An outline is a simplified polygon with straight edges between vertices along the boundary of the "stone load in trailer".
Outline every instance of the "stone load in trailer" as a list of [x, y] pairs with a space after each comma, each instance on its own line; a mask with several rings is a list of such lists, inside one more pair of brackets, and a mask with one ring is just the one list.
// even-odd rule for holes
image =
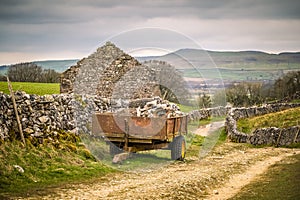
[[[130, 102], [130, 108], [124, 109], [120, 109], [114, 113], [110, 112], [101, 113], [97, 112], [93, 115], [92, 128], [92, 134], [96, 137], [105, 138], [105, 140], [110, 147], [110, 152], [114, 157], [113, 162], [118, 162], [120, 155], [123, 151], [130, 152], [135, 152], [149, 150], [162, 149], [171, 150], [171, 158], [175, 160], [183, 160], [186, 152], [186, 145], [184, 135], [187, 134], [187, 127], [188, 119], [186, 114], [180, 111], [180, 108], [175, 104], [157, 97], [154, 98], [142, 99], [136, 101]], [[124, 155], [128, 155], [126, 152]]]

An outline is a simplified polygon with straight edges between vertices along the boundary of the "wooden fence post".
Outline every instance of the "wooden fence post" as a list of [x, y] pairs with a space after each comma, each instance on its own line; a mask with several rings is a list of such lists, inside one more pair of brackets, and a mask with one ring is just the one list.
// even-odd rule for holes
[[23, 142], [24, 146], [26, 146], [26, 143], [24, 137], [22, 128], [22, 124], [21, 124], [18, 112], [17, 107], [15, 100], [15, 98], [13, 90], [8, 76], [7, 75], [7, 80], [8, 86], [12, 100], [13, 104], [13, 106], [15, 113], [18, 126], [22, 142]]

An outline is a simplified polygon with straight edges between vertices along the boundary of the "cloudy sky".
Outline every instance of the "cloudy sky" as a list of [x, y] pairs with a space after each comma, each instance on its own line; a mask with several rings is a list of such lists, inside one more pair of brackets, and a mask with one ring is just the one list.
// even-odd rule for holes
[[38, 60], [80, 58], [88, 56], [107, 40], [111, 40], [121, 46], [121, 48], [135, 55], [162, 53], [166, 51], [171, 51], [181, 48], [195, 48], [200, 47], [210, 50], [230, 50], [234, 51], [245, 50], [257, 50], [271, 53], [300, 51], [300, 1], [294, 0], [180, 0], [93, 0], [0, 0], [0, 64], [9, 64], [21, 62]]

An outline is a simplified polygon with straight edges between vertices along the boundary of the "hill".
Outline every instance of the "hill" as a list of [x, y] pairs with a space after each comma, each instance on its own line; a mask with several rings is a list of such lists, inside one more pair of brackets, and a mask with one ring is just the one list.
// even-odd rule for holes
[[[151, 60], [158, 60], [165, 61], [176, 67], [180, 71], [181, 71], [184, 77], [193, 78], [217, 79], [221, 76], [224, 81], [232, 82], [233, 81], [271, 81], [281, 77], [285, 72], [300, 70], [300, 52], [285, 52], [277, 54], [273, 54], [257, 51], [240, 51], [236, 52], [230, 51], [209, 51], [197, 49], [180, 49], [180, 50], [161, 56], [137, 57], [137, 60], [141, 62]], [[36, 64], [41, 66], [46, 69], [53, 69], [59, 72], [63, 72], [69, 67], [75, 64], [79, 59], [73, 59], [71, 60], [58, 60], [34, 61]], [[0, 66], [0, 74], [4, 74], [7, 70], [7, 66]]]
[[225, 66], [239, 67], [242, 64], [253, 64], [257, 67], [262, 64], [269, 65], [277, 64], [276, 65], [284, 64], [292, 66], [294, 63], [299, 64], [300, 62], [300, 52], [291, 53], [287, 52], [282, 53], [278, 54], [271, 54], [263, 52], [257, 51], [239, 51], [235, 52], [227, 51], [209, 51], [197, 49], [180, 49], [180, 50], [161, 56], [140, 57], [136, 58], [141, 61], [156, 59], [168, 62], [180, 69], [191, 68], [193, 66], [183, 61], [183, 59], [187, 60], [195, 66], [202, 68], [212, 67], [214, 62], [218, 67]]
[[46, 69], [52, 69], [58, 72], [62, 72], [69, 68], [71, 66], [76, 64], [79, 59], [74, 59], [70, 60], [54, 60], [38, 61], [33, 61], [39, 66], [41, 66]]
[[223, 52], [202, 50], [196, 49], [182, 49], [162, 56], [150, 57], [139, 57], [138, 60], [143, 61], [155, 59], [165, 61], [171, 64], [181, 71], [182, 71], [184, 77], [197, 77], [201, 76], [208, 79], [217, 79], [221, 75], [223, 80], [232, 81], [265, 81], [274, 80], [281, 76], [288, 71], [295, 71], [300, 69], [300, 52], [292, 53], [286, 52], [278, 54], [272, 54], [256, 51]]

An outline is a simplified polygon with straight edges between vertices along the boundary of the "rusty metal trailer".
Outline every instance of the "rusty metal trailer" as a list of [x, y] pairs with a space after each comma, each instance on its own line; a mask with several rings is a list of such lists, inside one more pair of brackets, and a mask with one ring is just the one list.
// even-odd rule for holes
[[93, 114], [92, 131], [94, 135], [105, 137], [106, 142], [110, 145], [110, 152], [113, 156], [123, 150], [130, 152], [135, 152], [147, 150], [162, 149], [171, 149], [171, 158], [175, 160], [183, 160], [186, 152], [186, 145], [184, 136], [187, 132], [187, 116], [183, 116], [170, 118], [162, 117], [141, 117], [121, 115], [110, 113], [97, 113]]

